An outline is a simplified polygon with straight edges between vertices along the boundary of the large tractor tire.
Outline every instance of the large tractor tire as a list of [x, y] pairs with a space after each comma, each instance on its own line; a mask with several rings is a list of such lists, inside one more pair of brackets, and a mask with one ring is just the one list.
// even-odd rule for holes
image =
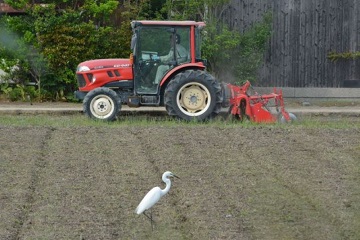
[[184, 120], [196, 120], [201, 121], [210, 119], [217, 115], [221, 109], [222, 100], [223, 100], [221, 87], [219, 83], [213, 76], [206, 72], [198, 70], [187, 70], [178, 74], [170, 81], [165, 90], [164, 101], [168, 114]]
[[103, 87], [97, 88], [89, 92], [85, 97], [83, 103], [83, 109], [86, 115], [91, 118], [94, 119], [106, 121], [112, 121], [116, 119], [117, 115], [120, 110], [121, 106], [121, 101], [120, 97], [116, 93], [116, 92], [108, 88]]

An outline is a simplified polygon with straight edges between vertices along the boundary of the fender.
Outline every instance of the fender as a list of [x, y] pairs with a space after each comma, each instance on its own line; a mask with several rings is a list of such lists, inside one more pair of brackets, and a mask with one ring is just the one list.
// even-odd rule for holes
[[162, 86], [171, 79], [172, 76], [176, 74], [175, 73], [180, 71], [184, 69], [187, 69], [192, 68], [204, 70], [206, 68], [202, 62], [197, 62], [199, 63], [187, 63], [179, 65], [172, 69], [168, 72], [165, 75], [160, 83], [160, 86]]

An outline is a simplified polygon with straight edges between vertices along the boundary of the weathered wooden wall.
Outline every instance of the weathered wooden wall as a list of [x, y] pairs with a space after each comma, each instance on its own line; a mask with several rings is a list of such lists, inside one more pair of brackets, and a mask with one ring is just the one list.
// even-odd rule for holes
[[236, 0], [232, 0], [225, 10], [222, 16], [229, 26], [242, 32], [251, 26], [253, 22], [261, 20], [264, 13], [270, 10], [273, 14], [272, 35], [265, 57], [265, 62], [259, 71], [258, 86], [303, 87], [342, 87], [345, 80], [360, 80], [360, 60], [340, 60], [336, 62], [330, 61], [327, 57], [330, 52], [348, 52], [360, 51], [360, 0]]

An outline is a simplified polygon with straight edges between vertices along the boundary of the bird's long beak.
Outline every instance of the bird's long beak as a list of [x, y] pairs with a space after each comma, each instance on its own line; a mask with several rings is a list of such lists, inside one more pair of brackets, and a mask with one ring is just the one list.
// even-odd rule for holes
[[181, 179], [179, 177], [174, 174], [172, 176], [176, 178]]

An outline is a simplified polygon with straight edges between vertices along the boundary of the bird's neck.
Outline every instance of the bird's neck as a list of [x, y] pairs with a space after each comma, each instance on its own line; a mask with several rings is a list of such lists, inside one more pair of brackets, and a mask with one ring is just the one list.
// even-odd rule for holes
[[171, 185], [171, 181], [168, 179], [167, 178], [164, 182], [166, 183], [166, 187], [162, 190], [161, 189], [162, 195], [165, 195], [170, 189]]

